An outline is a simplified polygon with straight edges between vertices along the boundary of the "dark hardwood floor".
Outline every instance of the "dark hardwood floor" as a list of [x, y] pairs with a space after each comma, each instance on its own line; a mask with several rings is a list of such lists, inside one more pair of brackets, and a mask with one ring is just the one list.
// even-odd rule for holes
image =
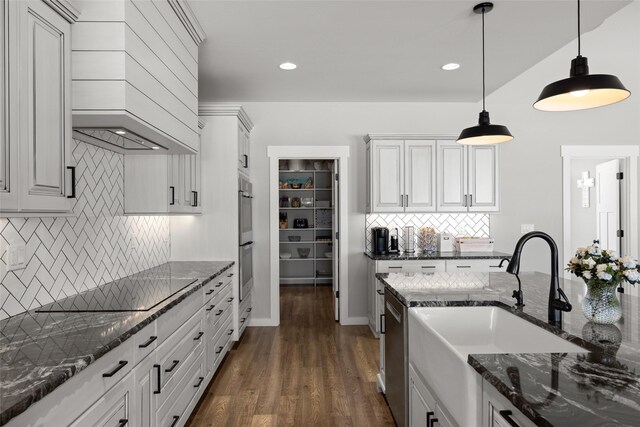
[[394, 426], [393, 420], [383, 396], [376, 391], [375, 377], [378, 370], [379, 342], [373, 338], [368, 326], [341, 326], [334, 320], [331, 287], [316, 287], [289, 286], [281, 288], [281, 323], [279, 327], [248, 327], [237, 348], [230, 352], [196, 408], [187, 425], [191, 427], [216, 426]]

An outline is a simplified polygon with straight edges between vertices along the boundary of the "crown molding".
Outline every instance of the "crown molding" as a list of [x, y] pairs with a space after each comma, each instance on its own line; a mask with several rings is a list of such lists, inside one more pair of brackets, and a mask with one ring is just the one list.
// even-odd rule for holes
[[446, 134], [388, 134], [384, 134], [368, 134], [363, 137], [364, 141], [368, 143], [372, 140], [456, 140], [458, 135]]
[[81, 13], [72, 0], [42, 0], [52, 8], [66, 20], [71, 23], [75, 23], [78, 19]]
[[196, 16], [189, 5], [186, 0], [167, 0], [193, 40], [198, 46], [203, 42], [206, 37], [206, 35]]
[[236, 116], [242, 123], [250, 133], [254, 125], [253, 123], [241, 105], [206, 103], [200, 103], [199, 105], [198, 112], [199, 116]]

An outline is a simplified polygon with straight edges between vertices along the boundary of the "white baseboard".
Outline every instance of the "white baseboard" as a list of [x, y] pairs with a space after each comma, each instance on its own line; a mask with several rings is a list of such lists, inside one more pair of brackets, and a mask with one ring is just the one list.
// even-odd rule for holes
[[340, 324], [343, 325], [367, 325], [369, 324], [369, 320], [367, 316], [363, 317], [349, 317], [345, 319], [341, 319]]
[[253, 327], [273, 327], [278, 326], [278, 323], [273, 320], [274, 319], [268, 318], [251, 318], [249, 323], [248, 326]]

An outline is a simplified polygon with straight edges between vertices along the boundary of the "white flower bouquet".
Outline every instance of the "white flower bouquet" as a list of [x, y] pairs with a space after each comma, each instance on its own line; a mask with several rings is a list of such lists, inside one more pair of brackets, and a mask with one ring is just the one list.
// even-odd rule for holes
[[588, 287], [593, 287], [606, 288], [610, 287], [614, 288], [623, 283], [629, 283], [634, 285], [640, 282], [640, 267], [637, 259], [631, 256], [618, 257], [614, 250], [601, 250], [598, 244], [596, 243], [584, 248], [578, 248], [575, 255], [569, 262], [566, 270], [581, 278], [586, 282]]

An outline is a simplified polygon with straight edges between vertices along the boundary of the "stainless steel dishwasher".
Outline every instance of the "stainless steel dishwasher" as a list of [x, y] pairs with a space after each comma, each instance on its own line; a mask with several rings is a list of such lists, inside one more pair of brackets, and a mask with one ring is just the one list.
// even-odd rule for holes
[[384, 347], [385, 357], [385, 396], [388, 404], [397, 426], [406, 427], [407, 413], [408, 356], [407, 339], [408, 334], [407, 319], [407, 309], [391, 292], [385, 291], [384, 331], [385, 335]]

